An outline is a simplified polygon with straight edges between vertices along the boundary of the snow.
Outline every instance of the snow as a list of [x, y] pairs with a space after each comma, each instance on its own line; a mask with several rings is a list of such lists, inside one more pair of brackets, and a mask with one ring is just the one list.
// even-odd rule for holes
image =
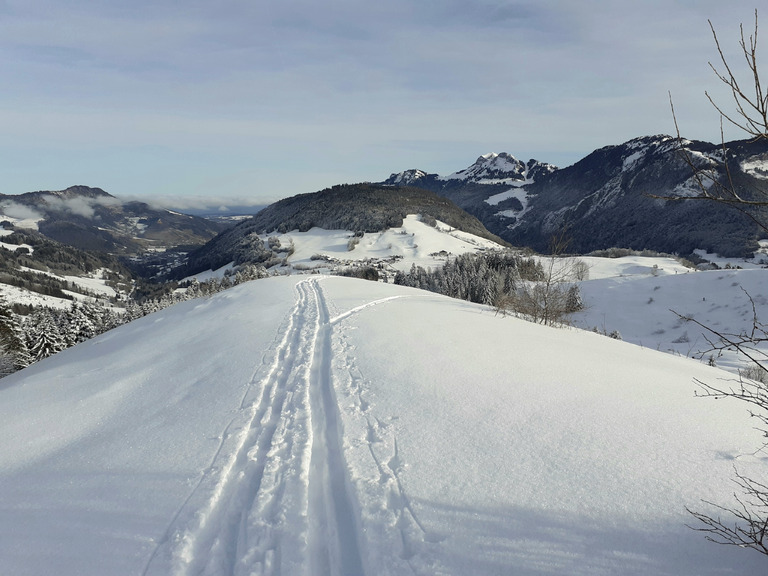
[[763, 156], [757, 156], [744, 160], [741, 164], [741, 168], [744, 172], [753, 176], [754, 177], [762, 179], [768, 179], [768, 162]]
[[527, 206], [528, 200], [527, 192], [518, 188], [531, 183], [534, 181], [532, 180], [527, 180], [518, 184], [517, 187], [491, 196], [484, 201], [488, 204], [494, 206], [505, 200], [512, 198], [517, 198], [523, 206], [523, 210]]
[[684, 198], [701, 196], [703, 192], [702, 190], [702, 186], [707, 190], [712, 187], [714, 181], [703, 174], [700, 181], [695, 178], [691, 178], [675, 186], [670, 196]]
[[466, 169], [451, 174], [445, 177], [441, 177], [442, 180], [469, 180], [486, 184], [511, 184], [521, 179], [516, 177], [502, 178], [488, 178], [489, 174], [496, 173], [507, 173], [520, 174], [520, 178], [527, 179], [528, 169], [526, 165], [509, 154], [503, 153], [489, 153], [481, 156], [473, 165]]
[[223, 266], [216, 270], [209, 270], [192, 275], [187, 277], [182, 280], [182, 283], [197, 279], [197, 281], [202, 282], [208, 281], [214, 278], [220, 279], [224, 277], [226, 272], [234, 269], [234, 261]]
[[[742, 472], [765, 477], [767, 461], [757, 450], [762, 445], [741, 404], [695, 398], [693, 378], [709, 381], [731, 375], [702, 363], [575, 329], [554, 329], [495, 314], [487, 308], [404, 287], [347, 278], [297, 275], [249, 282], [213, 296], [178, 304], [85, 342], [0, 381], [0, 416], [5, 436], [0, 448], [0, 553], [4, 572], [16, 575], [368, 574], [542, 574], [665, 575], [764, 574], [764, 558], [755, 552], [715, 546], [684, 525], [692, 520], [684, 508], [707, 509], [700, 499], [730, 503], [734, 462]], [[612, 271], [593, 262], [594, 284], [613, 282], [639, 296], [658, 282], [664, 295], [681, 279], [697, 297], [702, 284], [730, 284], [706, 273], [674, 274], [671, 262], [658, 277], [639, 270], [653, 267], [635, 259]]]
[[72, 304], [71, 300], [64, 299], [37, 293], [30, 290], [7, 284], [0, 283], [0, 300], [9, 303], [16, 303], [24, 305], [29, 305], [37, 307], [48, 307], [60, 309], [69, 308]]
[[[425, 268], [443, 266], [446, 257], [435, 255], [443, 251], [456, 255], [501, 247], [495, 242], [458, 230], [438, 220], [435, 228], [421, 222], [417, 215], [407, 215], [403, 222], [403, 226], [376, 233], [367, 233], [359, 239], [359, 243], [350, 251], [347, 246], [354, 233], [350, 231], [313, 228], [303, 233], [296, 231], [276, 235], [283, 247], [294, 246], [294, 252], [289, 258], [289, 265], [297, 269], [327, 269], [328, 263], [317, 259], [318, 255], [349, 262], [382, 261], [396, 258], [397, 262], [390, 262], [390, 269], [408, 271], [414, 263]], [[261, 237], [265, 242], [274, 233]]]
[[[19, 266], [20, 270], [51, 277], [67, 281], [77, 286], [98, 296], [103, 296], [109, 298], [116, 296], [116, 291], [111, 287], [107, 285], [104, 275], [107, 271], [106, 269], [98, 269], [86, 276], [82, 276], [60, 275], [24, 266]], [[54, 307], [69, 307], [72, 301], [58, 299], [58, 298], [40, 295], [44, 300], [46, 306], [51, 305], [50, 302], [55, 301]], [[76, 299], [88, 299], [79, 293], [65, 290], [63, 291]], [[0, 291], [6, 288], [14, 288], [0, 283]], [[19, 289], [21, 293], [28, 291]], [[37, 296], [34, 293], [31, 297]], [[14, 302], [19, 301], [14, 298]]]
[[26, 244], [12, 244], [4, 242], [0, 242], [0, 247], [13, 252], [22, 247], [26, 248], [30, 253], [34, 252], [34, 248], [30, 245]]
[[625, 158], [624, 157], [622, 169], [625, 171], [633, 169], [637, 163], [644, 157], [647, 151], [647, 148], [636, 151]]
[[131, 217], [126, 219], [133, 225], [138, 234], [143, 234], [148, 227], [148, 225], [144, 223], [141, 223], [142, 217]]
[[[0, 247], [4, 248], [11, 251], [15, 252], [18, 248], [23, 247], [27, 249], [30, 253], [34, 252], [34, 248], [27, 244], [12, 244], [0, 241]], [[7, 230], [1, 227], [0, 228], [0, 237], [9, 236], [15, 232], [12, 230]]]
[[392, 174], [389, 179], [394, 178], [393, 185], [409, 185], [426, 176], [426, 172], [416, 169], [412, 169], [396, 174]]
[[[111, 287], [107, 285], [103, 275], [107, 272], [105, 269], [99, 269], [87, 276], [63, 276], [64, 279], [95, 294], [110, 298], [116, 296], [116, 291]], [[77, 295], [81, 297], [82, 295]]]
[[44, 219], [44, 216], [36, 213], [35, 211], [28, 207], [17, 204], [14, 202], [7, 201], [0, 204], [0, 219], [6, 220], [16, 227], [27, 229], [38, 230], [38, 223]]
[[610, 258], [579, 256], [578, 260], [585, 262], [589, 268], [589, 278], [593, 280], [611, 278], [619, 278], [629, 276], [655, 275], [660, 276], [671, 274], [682, 274], [693, 272], [679, 261], [671, 257], [659, 257], [627, 256], [619, 258]]
[[[706, 255], [721, 265], [744, 266], [744, 270], [726, 269], [706, 271], [693, 271], [671, 258], [648, 258], [636, 256], [614, 259], [580, 257], [590, 267], [589, 280], [579, 284], [585, 310], [574, 315], [572, 321], [577, 327], [608, 333], [617, 330], [624, 341], [685, 357], [709, 359], [709, 340], [718, 340], [713, 334], [691, 322], [685, 322], [677, 315], [692, 318], [722, 333], [737, 334], [750, 332], [753, 319], [753, 302], [759, 319], [768, 318], [768, 276], [758, 265], [735, 259], [716, 258]], [[717, 365], [735, 372], [744, 366], [743, 359], [730, 352], [724, 352], [721, 356], [713, 355]], [[768, 347], [763, 345], [758, 348], [768, 354]]]
[[695, 250], [694, 253], [706, 260], [722, 268], [728, 267], [731, 268], [747, 268], [751, 269], [758, 268], [763, 268], [768, 262], [768, 240], [763, 239], [758, 241], [759, 247], [753, 258], [741, 258], [743, 259], [721, 257], [717, 254], [708, 252], [704, 250]]

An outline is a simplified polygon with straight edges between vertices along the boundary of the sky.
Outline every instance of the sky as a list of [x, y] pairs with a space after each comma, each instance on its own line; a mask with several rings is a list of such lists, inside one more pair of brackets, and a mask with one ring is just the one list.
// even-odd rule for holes
[[[385, 180], [391, 173], [413, 168], [446, 175], [470, 166], [480, 154], [505, 151], [523, 160], [535, 158], [564, 168], [598, 148], [646, 135], [675, 132], [668, 96], [672, 94], [681, 131], [687, 138], [720, 141], [719, 116], [703, 95], [706, 89], [727, 106], [728, 100], [707, 62], [718, 59], [707, 20], [711, 18], [726, 52], [737, 62], [739, 22], [750, 32], [754, 19], [754, 2], [711, 0], [546, 0], [534, 2], [494, 0], [335, 0], [107, 1], [0, 0], [0, 193], [11, 194], [84, 185], [99, 187], [121, 198], [137, 198], [181, 209], [263, 203], [341, 183]], [[726, 139], [741, 138], [737, 132], [726, 130]]]

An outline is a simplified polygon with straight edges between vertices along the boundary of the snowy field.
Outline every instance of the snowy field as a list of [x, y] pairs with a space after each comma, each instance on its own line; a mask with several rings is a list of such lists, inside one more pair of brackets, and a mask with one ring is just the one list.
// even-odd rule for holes
[[[320, 255], [341, 261], [358, 262], [381, 260], [393, 260], [390, 269], [406, 271], [414, 264], [425, 268], [442, 266], [447, 258], [439, 252], [457, 255], [489, 248], [501, 248], [496, 243], [456, 229], [440, 221], [433, 227], [421, 222], [417, 215], [409, 215], [404, 219], [402, 227], [388, 229], [382, 232], [365, 234], [351, 251], [348, 245], [354, 233], [343, 230], [327, 230], [315, 228], [303, 233], [295, 231], [284, 234], [273, 234], [280, 240], [282, 247], [293, 245], [295, 251], [289, 258], [289, 266], [304, 270], [328, 270], [328, 263], [312, 258]], [[270, 235], [264, 235], [262, 239], [266, 242]]]
[[86, 296], [80, 293], [68, 290], [62, 292], [71, 296], [73, 300], [42, 294], [33, 291], [8, 284], [0, 283], [0, 300], [10, 303], [15, 303], [40, 307], [46, 307], [60, 309], [66, 309], [72, 306], [73, 301], [86, 301], [91, 300], [95, 297], [100, 297], [106, 299], [116, 296], [116, 291], [108, 285], [104, 277], [105, 270], [101, 269], [95, 271], [86, 277], [59, 275], [22, 266], [19, 269], [26, 271], [67, 281], [76, 285], [81, 289], [92, 294], [93, 296]]
[[[623, 340], [648, 348], [681, 356], [711, 361], [733, 372], [745, 367], [742, 359], [731, 353], [710, 353], [708, 340], [716, 337], [691, 322], [684, 322], [677, 314], [694, 319], [721, 332], [735, 334], [751, 330], [753, 302], [760, 319], [768, 319], [768, 277], [764, 267], [768, 261], [768, 241], [761, 241], [761, 249], [752, 260], [722, 258], [699, 250], [700, 256], [719, 266], [721, 270], [697, 271], [670, 257], [627, 256], [620, 258], [578, 257], [589, 267], [588, 280], [579, 284], [586, 309], [570, 318], [574, 326], [607, 334], [617, 330]], [[315, 271], [327, 273], [336, 267], [373, 261], [388, 261], [386, 268], [390, 282], [396, 270], [407, 271], [415, 264], [426, 269], [440, 268], [450, 256], [500, 247], [493, 242], [455, 230], [440, 221], [435, 228], [422, 223], [415, 214], [405, 219], [402, 227], [363, 236], [353, 250], [347, 250], [352, 231], [312, 229], [304, 234], [295, 231], [277, 236], [283, 247], [292, 246], [294, 251], [286, 266], [277, 267], [271, 272], [280, 274]], [[217, 271], [209, 271], [196, 275], [200, 281], [222, 275], [229, 265]], [[329, 256], [335, 263], [318, 260], [317, 255]], [[546, 269], [547, 258], [542, 258]]]
[[[765, 559], [755, 552], [716, 546], [685, 526], [691, 519], [684, 507], [707, 510], [701, 499], [730, 503], [734, 463], [741, 472], [765, 479], [768, 465], [743, 404], [695, 399], [693, 377], [710, 381], [732, 375], [694, 360], [575, 329], [554, 329], [499, 315], [484, 307], [402, 287], [315, 274], [254, 281], [207, 298], [181, 303], [85, 342], [0, 381], [0, 418], [6, 438], [0, 447], [0, 556], [3, 573], [18, 575], [422, 574], [609, 575], [764, 575]], [[698, 278], [701, 273], [655, 275], [634, 270], [635, 299], [649, 290], [661, 300], [677, 279]], [[607, 273], [600, 279], [595, 265], [593, 285], [611, 281], [617, 291], [631, 280]], [[749, 283], [713, 275], [711, 284]], [[693, 303], [699, 305], [702, 285], [691, 285]], [[606, 325], [622, 304], [606, 305]], [[641, 312], [656, 308], [641, 301]]]
[[[581, 257], [590, 268], [588, 280], [579, 284], [586, 309], [571, 318], [575, 326], [589, 330], [596, 329], [602, 333], [618, 331], [624, 340], [645, 347], [687, 357], [711, 361], [734, 372], [745, 366], [741, 358], [731, 353], [711, 353], [709, 341], [717, 341], [716, 336], [693, 323], [684, 321], [680, 316], [694, 319], [723, 334], [750, 333], [755, 312], [760, 322], [768, 319], [768, 273], [753, 262], [713, 258], [719, 265], [732, 267], [718, 270], [695, 271], [683, 266], [674, 259], [630, 256], [616, 259]], [[768, 355], [768, 347], [762, 345], [761, 350]]]

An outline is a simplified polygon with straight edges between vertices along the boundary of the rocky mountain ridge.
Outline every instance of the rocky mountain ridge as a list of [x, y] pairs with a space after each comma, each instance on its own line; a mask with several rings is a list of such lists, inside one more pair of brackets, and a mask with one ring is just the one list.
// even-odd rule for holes
[[737, 141], [725, 144], [728, 153], [724, 156], [722, 145], [684, 140], [682, 151], [678, 139], [670, 136], [659, 135], [636, 138], [622, 144], [600, 148], [574, 164], [562, 169], [533, 160], [524, 163], [507, 154], [482, 155], [472, 166], [445, 177], [415, 169], [391, 175], [384, 183], [396, 186], [402, 181], [433, 191], [450, 199], [482, 221], [488, 229], [512, 244], [547, 251], [550, 237], [565, 226], [572, 240], [571, 249], [581, 253], [613, 247], [654, 250], [687, 255], [699, 247], [728, 256], [747, 255], [756, 249], [759, 232], [756, 226], [735, 210], [705, 201], [677, 202], [659, 197], [697, 196], [699, 191], [689, 162], [712, 170], [721, 179], [731, 178], [735, 186], [744, 194], [758, 194], [768, 189], [768, 142]]

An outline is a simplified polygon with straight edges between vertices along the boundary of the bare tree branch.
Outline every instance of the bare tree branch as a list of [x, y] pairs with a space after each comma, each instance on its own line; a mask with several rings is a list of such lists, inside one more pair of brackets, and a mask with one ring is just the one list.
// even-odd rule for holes
[[762, 139], [768, 139], [768, 95], [764, 91], [760, 78], [757, 52], [758, 30], [758, 13], [755, 9], [754, 32], [747, 38], [741, 25], [739, 44], [754, 95], [743, 88], [726, 57], [713, 24], [708, 21], [720, 60], [719, 67], [710, 62], [709, 65], [718, 79], [730, 89], [735, 112], [729, 113], [706, 91], [706, 97], [721, 116], [720, 128], [722, 161], [708, 165], [693, 155], [681, 134], [671, 94], [669, 98], [678, 144], [677, 151], [691, 171], [693, 183], [698, 192], [696, 196], [674, 195], [648, 195], [653, 198], [669, 201], [690, 200], [707, 200], [727, 205], [739, 211], [768, 234], [768, 217], [759, 209], [768, 207], [768, 191], [763, 187], [752, 187], [741, 191], [734, 180], [729, 161], [729, 152], [724, 140], [723, 119], [750, 136], [752, 142]]
[[[748, 92], [743, 89], [726, 57], [713, 24], [709, 24], [720, 60], [719, 67], [709, 63], [717, 78], [730, 89], [734, 111], [729, 113], [717, 103], [709, 93], [704, 94], [721, 116], [720, 125], [722, 149], [721, 163], [708, 163], [694, 156], [681, 135], [671, 96], [670, 101], [680, 156], [690, 169], [698, 194], [694, 196], [653, 196], [665, 200], [703, 199], [731, 206], [739, 211], [768, 233], [768, 216], [760, 209], [768, 205], [768, 191], [764, 188], [740, 190], [735, 181], [729, 163], [729, 153], [724, 140], [723, 119], [750, 136], [752, 142], [768, 138], [768, 95], [764, 92], [759, 72], [757, 52], [758, 32], [758, 13], [755, 9], [754, 33], [747, 38], [741, 25], [739, 44], [752, 87]], [[752, 306], [752, 321], [750, 329], [737, 334], [720, 331], [691, 317], [675, 313], [682, 320], [693, 323], [704, 330], [704, 338], [710, 347], [702, 355], [714, 352], [719, 356], [726, 351], [736, 352], [748, 361], [749, 369], [739, 372], [738, 378], [725, 380], [726, 384], [714, 384], [695, 379], [700, 389], [697, 395], [716, 399], [731, 398], [747, 403], [750, 416], [758, 421], [756, 429], [768, 440], [768, 352], [760, 347], [768, 343], [768, 328], [758, 320], [755, 302], [743, 288]], [[729, 507], [704, 501], [729, 518], [687, 509], [698, 522], [692, 529], [705, 533], [707, 539], [716, 543], [752, 549], [768, 556], [768, 483], [745, 476], [736, 469], [734, 481], [738, 489], [734, 496], [735, 504]]]
[[758, 13], [755, 9], [755, 18], [754, 33], [749, 36], [748, 43], [745, 37], [743, 26], [740, 26], [740, 46], [747, 66], [749, 70], [754, 91], [754, 96], [749, 96], [743, 91], [722, 50], [716, 31], [712, 22], [708, 21], [722, 65], [723, 72], [710, 62], [709, 65], [719, 80], [729, 87], [735, 105], [737, 116], [725, 112], [708, 93], [704, 92], [710, 102], [720, 114], [730, 123], [755, 139], [768, 138], [768, 96], [763, 93], [758, 67], [757, 50], [758, 28]]

